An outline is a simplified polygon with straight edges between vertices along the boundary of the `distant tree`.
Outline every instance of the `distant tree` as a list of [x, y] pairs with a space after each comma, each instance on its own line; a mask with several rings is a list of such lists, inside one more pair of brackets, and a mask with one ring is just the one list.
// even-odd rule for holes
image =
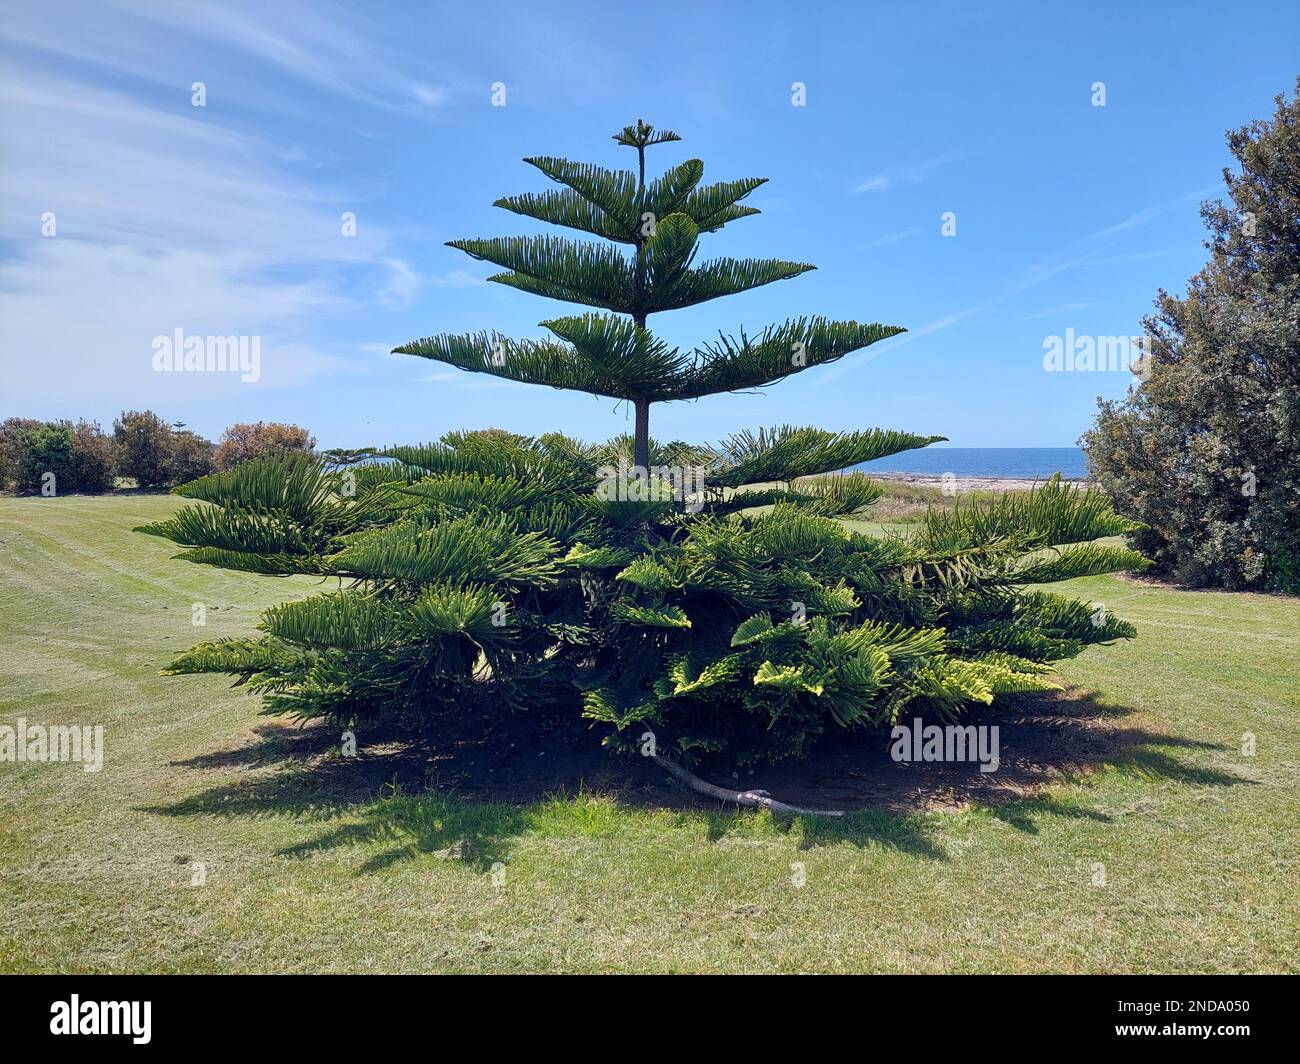
[[35, 428], [25, 428], [19, 431], [20, 456], [17, 483], [19, 490], [31, 492], [40, 491], [48, 482], [48, 475], [53, 474], [52, 488], [58, 494], [76, 491], [76, 479], [74, 453], [74, 435], [71, 422], [38, 423]]
[[292, 424], [260, 421], [255, 423], [236, 423], [226, 429], [216, 449], [215, 460], [217, 470], [227, 470], [242, 462], [272, 454], [311, 452], [315, 448], [316, 440], [307, 429]]
[[75, 426], [69, 421], [42, 422], [34, 419], [10, 418], [0, 425], [0, 484], [31, 492], [40, 491], [47, 483], [46, 474], [54, 474], [53, 488], [56, 494], [79, 493], [100, 493], [113, 490], [116, 463], [113, 439], [104, 434], [97, 423], [80, 420]]
[[170, 465], [170, 478], [173, 483], [183, 484], [213, 472], [215, 468], [215, 446], [211, 441], [189, 430], [174, 431], [172, 454]]
[[171, 463], [173, 448], [173, 429], [154, 412], [147, 411], [125, 411], [114, 421], [114, 433], [119, 453], [119, 469], [123, 476], [134, 478], [140, 488], [164, 487], [171, 479]]
[[1124, 513], [1149, 527], [1132, 537], [1133, 544], [1156, 561], [1157, 570], [1190, 584], [1236, 588], [1271, 587], [1300, 592], [1300, 78], [1294, 100], [1278, 95], [1274, 117], [1228, 133], [1227, 142], [1241, 172], [1223, 171], [1230, 202], [1206, 202], [1200, 212], [1210, 231], [1210, 262], [1189, 281], [1183, 298], [1159, 291], [1156, 314], [1143, 320], [1152, 342], [1149, 375], [1120, 402], [1101, 401], [1096, 426], [1082, 437], [1092, 474]]
[[133, 477], [140, 488], [154, 488], [188, 481], [214, 471], [213, 443], [184, 428], [181, 421], [172, 426], [151, 411], [125, 411], [113, 424], [118, 453], [119, 472], [124, 476]]
[[381, 453], [376, 447], [365, 447], [361, 448], [339, 448], [329, 449], [321, 452], [320, 457], [324, 462], [332, 467], [343, 468], [364, 463], [372, 462]]
[[12, 417], [0, 422], [0, 491], [16, 486], [22, 462], [23, 431], [39, 428], [43, 423], [36, 419]]
[[115, 484], [116, 462], [116, 445], [113, 438], [103, 432], [99, 423], [79, 420], [73, 429], [73, 469], [75, 485], [71, 489], [78, 492], [96, 494], [111, 491]]

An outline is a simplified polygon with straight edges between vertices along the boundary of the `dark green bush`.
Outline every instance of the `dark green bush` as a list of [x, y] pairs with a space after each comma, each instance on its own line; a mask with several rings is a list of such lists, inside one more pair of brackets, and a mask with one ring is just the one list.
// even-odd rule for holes
[[191, 431], [172, 426], [151, 411], [126, 411], [113, 423], [119, 458], [119, 472], [124, 476], [134, 478], [139, 488], [152, 489], [186, 482], [212, 472], [215, 467], [215, 451], [211, 442]]
[[76, 491], [76, 477], [74, 431], [69, 422], [48, 422], [19, 432], [19, 452], [17, 478], [18, 491], [38, 492], [43, 490], [45, 494], [64, 494]]
[[8, 432], [0, 431], [0, 446], [5, 454], [4, 466], [11, 471], [12, 483], [18, 491], [59, 495], [73, 493], [103, 493], [113, 490], [115, 475], [115, 450], [112, 438], [105, 435], [96, 423], [80, 421], [74, 425], [67, 421], [43, 422], [11, 418], [4, 427]]
[[1083, 437], [1092, 477], [1113, 497], [1119, 510], [1146, 526], [1131, 542], [1154, 561], [1156, 570], [1193, 586], [1300, 590], [1300, 80], [1294, 98], [1278, 97], [1275, 117], [1229, 133], [1228, 144], [1240, 171], [1224, 171], [1230, 202], [1205, 203], [1201, 213], [1210, 231], [1211, 260], [1188, 284], [1185, 297], [1159, 293], [1156, 314], [1143, 321], [1152, 342], [1148, 375], [1122, 402], [1101, 401], [1096, 426]]
[[38, 428], [44, 423], [36, 419], [12, 417], [0, 422], [0, 490], [16, 488], [22, 462], [23, 434], [26, 430]]
[[213, 472], [216, 467], [214, 446], [210, 441], [191, 431], [181, 430], [174, 433], [171, 444], [171, 452], [168, 464], [169, 481], [182, 484]]
[[151, 411], [125, 411], [114, 421], [114, 432], [119, 454], [119, 468], [122, 475], [134, 479], [140, 488], [157, 488], [173, 483], [174, 435], [171, 426]]

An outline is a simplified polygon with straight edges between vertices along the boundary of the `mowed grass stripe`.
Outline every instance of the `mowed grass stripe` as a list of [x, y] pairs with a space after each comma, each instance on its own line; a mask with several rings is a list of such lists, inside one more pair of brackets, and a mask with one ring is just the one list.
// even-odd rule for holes
[[[1300, 673], [1295, 657], [1296, 599], [1178, 592], [1099, 576], [1064, 587], [1137, 623], [1138, 641], [1089, 651], [1061, 667], [1063, 680], [1096, 692], [1112, 726], [1135, 735], [1135, 746], [1037, 794], [993, 808], [971, 806], [908, 814], [866, 810], [837, 824], [705, 808], [684, 812], [638, 808], [593, 793], [522, 805], [468, 803], [444, 792], [342, 798], [291, 761], [240, 758], [265, 722], [256, 699], [217, 676], [159, 678], [169, 654], [200, 639], [250, 633], [260, 608], [329, 587], [232, 573], [172, 560], [173, 546], [129, 531], [171, 513], [180, 501], [153, 495], [91, 500], [0, 500], [0, 535], [9, 563], [0, 569], [3, 716], [105, 722], [110, 757], [99, 775], [72, 765], [0, 765], [0, 969], [8, 971], [1192, 971], [1295, 971], [1300, 950], [1295, 885], [1300, 839], [1300, 735], [1294, 716]], [[188, 624], [191, 601], [219, 604], [203, 629]], [[1257, 732], [1257, 757], [1240, 756], [1243, 730]], [[191, 887], [194, 861], [206, 868], [206, 885]], [[494, 861], [507, 870], [500, 888], [490, 880]], [[1096, 864], [1105, 865], [1106, 886], [1093, 885]]]

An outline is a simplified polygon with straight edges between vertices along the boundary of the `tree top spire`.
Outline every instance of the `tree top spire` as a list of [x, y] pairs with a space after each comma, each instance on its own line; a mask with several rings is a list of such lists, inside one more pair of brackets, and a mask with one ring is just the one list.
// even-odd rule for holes
[[679, 141], [683, 139], [673, 131], [664, 129], [658, 130], [638, 117], [636, 124], [626, 126], [611, 138], [620, 144], [631, 147], [642, 149], [650, 145], [674, 141]]
[[496, 205], [520, 215], [600, 237], [601, 243], [544, 235], [451, 240], [448, 245], [503, 269], [486, 279], [536, 296], [593, 308], [595, 312], [543, 321], [557, 339], [512, 341], [494, 332], [432, 336], [395, 348], [395, 352], [428, 358], [474, 372], [628, 400], [636, 404], [635, 453], [638, 465], [647, 465], [649, 449], [648, 407], [653, 402], [693, 399], [722, 392], [759, 388], [843, 356], [904, 331], [894, 326], [804, 317], [769, 327], [751, 338], [744, 330], [687, 351], [669, 347], [647, 329], [647, 317], [759, 288], [815, 269], [808, 263], [780, 259], [719, 257], [698, 261], [699, 237], [759, 211], [740, 202], [767, 179], [749, 178], [702, 185], [704, 163], [688, 158], [648, 183], [645, 176], [645, 147], [682, 138], [639, 119], [612, 138], [621, 145], [637, 148], [638, 170], [616, 170], [544, 155], [524, 159], [561, 187], [499, 199]]

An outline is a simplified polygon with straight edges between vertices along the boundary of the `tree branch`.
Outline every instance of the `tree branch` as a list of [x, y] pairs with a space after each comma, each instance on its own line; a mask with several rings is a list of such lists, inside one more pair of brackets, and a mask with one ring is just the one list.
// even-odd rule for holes
[[773, 799], [766, 790], [753, 790], [737, 791], [720, 787], [701, 779], [679, 764], [659, 754], [650, 754], [650, 758], [663, 769], [683, 783], [690, 789], [706, 796], [747, 807], [765, 808], [775, 813], [815, 815], [833, 817], [841, 817], [846, 814], [841, 810], [814, 810], [789, 805]]

